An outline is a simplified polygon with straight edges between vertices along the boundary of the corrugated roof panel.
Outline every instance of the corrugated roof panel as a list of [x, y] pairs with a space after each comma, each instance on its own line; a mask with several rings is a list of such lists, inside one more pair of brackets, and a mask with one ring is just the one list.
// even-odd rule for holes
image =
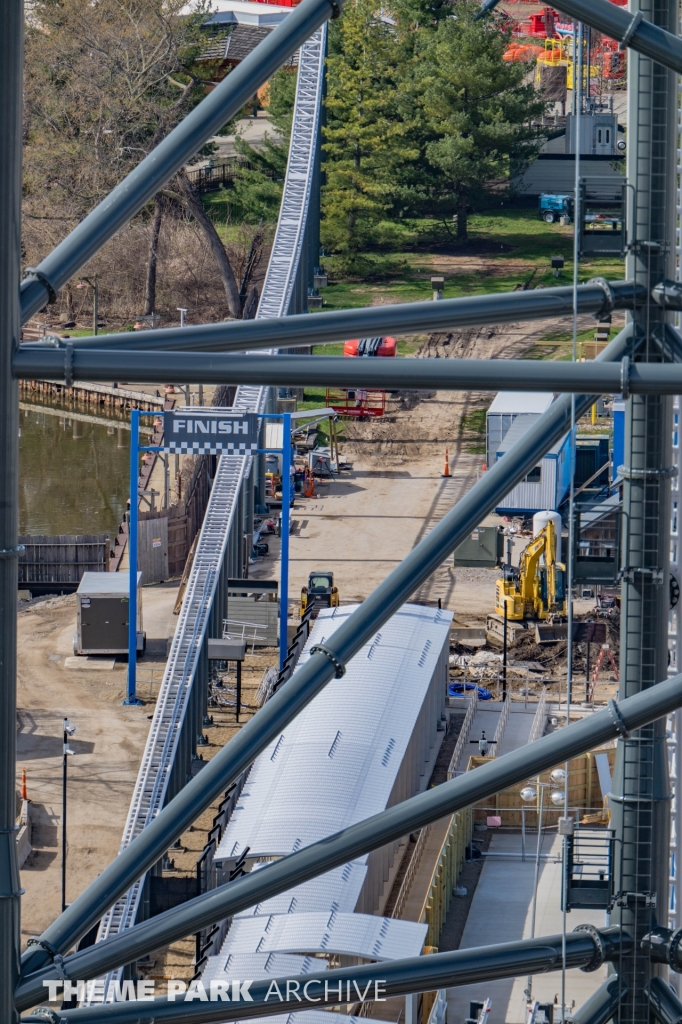
[[361, 957], [370, 960], [384, 960], [418, 956], [421, 954], [428, 925], [365, 914], [344, 913], [332, 911], [323, 913], [299, 913], [235, 919], [221, 950], [221, 956], [232, 951], [294, 953], [298, 952], [336, 954]]
[[268, 978], [294, 977], [319, 971], [324, 968], [320, 958], [272, 953], [235, 953], [229, 952], [225, 954], [221, 953], [217, 956], [209, 957], [202, 973], [202, 980], [205, 984], [211, 980], [260, 980]]
[[[348, 665], [345, 677], [332, 681], [257, 759], [218, 849], [215, 860], [236, 857], [248, 846], [252, 856], [282, 855], [304, 846], [385, 808], [443, 646], [447, 641], [452, 614], [443, 610], [407, 604], [378, 631]], [[311, 646], [327, 640], [357, 605], [321, 611], [300, 660], [305, 663]]]
[[357, 904], [367, 872], [367, 867], [365, 863], [354, 861], [315, 878], [267, 900], [237, 915], [235, 919], [258, 916], [328, 910], [336, 910], [340, 912], [352, 912]]
[[550, 406], [554, 399], [554, 393], [530, 392], [519, 392], [507, 391], [497, 393], [487, 412], [490, 413], [544, 413]]

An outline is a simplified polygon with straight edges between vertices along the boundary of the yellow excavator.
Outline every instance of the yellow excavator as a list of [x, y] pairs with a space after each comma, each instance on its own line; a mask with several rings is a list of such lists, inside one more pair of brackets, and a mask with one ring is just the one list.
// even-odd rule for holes
[[507, 568], [504, 578], [496, 580], [495, 611], [497, 615], [504, 616], [506, 603], [508, 621], [541, 620], [563, 616], [566, 612], [566, 570], [564, 565], [556, 561], [556, 538], [554, 522], [550, 520], [522, 552], [518, 569]]

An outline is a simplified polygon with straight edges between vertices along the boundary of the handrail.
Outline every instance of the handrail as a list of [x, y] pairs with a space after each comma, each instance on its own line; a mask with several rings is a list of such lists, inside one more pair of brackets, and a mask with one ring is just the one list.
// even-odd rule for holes
[[492, 747], [487, 756], [496, 757], [505, 729], [509, 719], [511, 708], [511, 692], [507, 691], [502, 710], [493, 739]]
[[437, 991], [436, 998], [430, 1012], [427, 1024], [445, 1024], [447, 1013], [447, 992], [444, 988]]
[[547, 690], [543, 689], [534, 718], [531, 728], [528, 742], [531, 743], [543, 736], [546, 716]]
[[477, 711], [478, 699], [478, 690], [476, 686], [472, 693], [463, 724], [448, 768], [447, 775], [448, 780], [454, 776], [465, 745], [469, 740], [472, 724]]
[[413, 880], [416, 873], [431, 826], [428, 825], [422, 828], [405, 875], [403, 879], [395, 905], [391, 914], [392, 919], [400, 917], [406, 903], [408, 894]]

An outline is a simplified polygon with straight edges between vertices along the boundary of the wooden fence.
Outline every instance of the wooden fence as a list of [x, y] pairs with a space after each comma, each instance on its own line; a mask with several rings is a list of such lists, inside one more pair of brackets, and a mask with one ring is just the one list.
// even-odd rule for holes
[[98, 572], [109, 571], [110, 539], [106, 534], [91, 535], [19, 536], [19, 543], [26, 549], [19, 555], [18, 574], [18, 585], [20, 589], [28, 589], [34, 594], [66, 592], [75, 592], [85, 571]]
[[[584, 754], [570, 760], [569, 771], [568, 804], [569, 808], [578, 808], [589, 813], [599, 813], [604, 809], [596, 758], [600, 754], [606, 754], [612, 771], [615, 758], [615, 746]], [[521, 789], [534, 782], [533, 778], [479, 801], [480, 806], [474, 809], [474, 822], [485, 822], [488, 815], [500, 816], [502, 827], [522, 828], [523, 819], [522, 808], [525, 808], [525, 827], [532, 829], [537, 829], [539, 805], [524, 803], [520, 795]], [[546, 794], [544, 802], [543, 821], [546, 825], [556, 825], [557, 820], [566, 813], [563, 806], [554, 806]], [[468, 771], [473, 770], [490, 759], [472, 755], [469, 761]], [[551, 770], [540, 774], [540, 782], [550, 783]], [[560, 789], [564, 786], [554, 786]]]
[[441, 930], [445, 922], [454, 888], [465, 862], [467, 845], [470, 831], [470, 809], [465, 809], [451, 816], [447, 832], [437, 859], [419, 920], [427, 923], [428, 929], [425, 941], [426, 945], [437, 949]]

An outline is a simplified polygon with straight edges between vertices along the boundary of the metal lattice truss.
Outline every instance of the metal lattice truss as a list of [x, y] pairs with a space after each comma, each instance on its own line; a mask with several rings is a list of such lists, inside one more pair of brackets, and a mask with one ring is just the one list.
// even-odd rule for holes
[[293, 290], [300, 264], [312, 188], [320, 123], [327, 25], [323, 25], [301, 49], [290, 149], [284, 190], [277, 229], [258, 312], [257, 319], [281, 317], [289, 312]]

